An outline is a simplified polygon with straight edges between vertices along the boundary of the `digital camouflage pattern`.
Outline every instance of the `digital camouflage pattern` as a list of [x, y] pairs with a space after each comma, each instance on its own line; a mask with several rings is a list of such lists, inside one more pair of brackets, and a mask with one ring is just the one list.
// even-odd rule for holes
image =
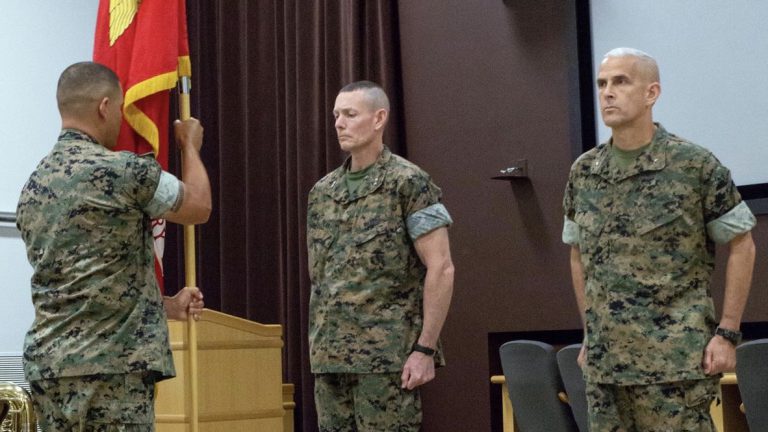
[[[701, 365], [704, 348], [712, 336], [716, 323], [710, 289], [710, 281], [714, 266], [714, 243], [707, 233], [706, 225], [734, 209], [741, 200], [729, 172], [709, 151], [671, 134], [659, 125], [651, 143], [626, 170], [611, 165], [608, 144], [601, 145], [581, 156], [572, 167], [564, 199], [566, 225], [571, 221], [577, 225], [577, 240], [585, 275], [587, 355], [585, 373], [586, 381], [630, 385], [701, 379], [706, 377]], [[744, 209], [742, 225], [748, 231], [754, 224], [754, 216]], [[563, 239], [570, 235], [566, 226]]]
[[719, 378], [646, 385], [626, 386], [607, 384], [588, 383], [586, 389], [589, 404], [589, 432], [623, 432], [642, 431], [665, 432], [716, 432], [709, 410], [712, 402], [719, 394]]
[[[349, 161], [317, 182], [310, 193], [307, 218], [308, 232], [309, 270], [312, 283], [309, 330], [310, 362], [313, 373], [381, 373], [400, 372], [422, 328], [423, 284], [426, 271], [415, 250], [407, 224], [408, 217], [423, 209], [439, 204], [442, 192], [422, 169], [385, 149], [354, 194], [350, 195], [344, 177]], [[451, 223], [446, 211], [443, 217], [424, 216], [420, 222], [412, 219], [415, 231], [423, 233]], [[438, 352], [435, 362], [443, 364], [442, 355]]]
[[35, 319], [25, 338], [24, 361], [26, 377], [31, 381], [43, 379], [87, 375], [155, 371], [164, 377], [174, 376], [165, 312], [154, 271], [150, 217], [142, 210], [152, 199], [161, 174], [160, 165], [153, 158], [143, 158], [128, 152], [111, 152], [83, 133], [73, 130], [64, 130], [54, 148], [40, 163], [23, 188], [17, 210], [17, 224], [26, 245], [28, 258], [34, 270], [31, 282], [32, 298], [36, 313]]
[[44, 431], [101, 432], [154, 432], [154, 377], [150, 374], [140, 374], [96, 375], [48, 379], [30, 382], [39, 427]]
[[317, 403], [318, 424], [320, 432], [390, 431], [393, 432], [419, 432], [422, 420], [421, 401], [418, 390], [405, 390], [401, 388], [401, 374], [399, 372], [384, 374], [316, 374], [314, 392]]

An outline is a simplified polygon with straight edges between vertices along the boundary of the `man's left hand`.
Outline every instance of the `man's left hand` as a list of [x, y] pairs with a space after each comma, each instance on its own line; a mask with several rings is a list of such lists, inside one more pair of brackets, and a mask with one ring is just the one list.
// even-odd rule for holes
[[198, 287], [185, 287], [173, 297], [164, 297], [164, 308], [169, 319], [186, 321], [190, 315], [197, 321], [204, 308], [203, 295]]
[[421, 352], [414, 351], [409, 356], [404, 366], [401, 378], [401, 388], [411, 390], [432, 380], [435, 376], [434, 358]]
[[729, 341], [720, 336], [713, 336], [705, 349], [702, 364], [705, 373], [709, 375], [713, 375], [724, 372], [730, 372], [735, 369], [736, 361], [736, 347]]

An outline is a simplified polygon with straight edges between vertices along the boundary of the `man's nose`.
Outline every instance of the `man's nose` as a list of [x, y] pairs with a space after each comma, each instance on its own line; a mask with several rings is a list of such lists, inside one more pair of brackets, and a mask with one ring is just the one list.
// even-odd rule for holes
[[343, 129], [344, 125], [343, 117], [341, 116], [340, 116], [336, 118], [335, 123], [335, 128], [338, 129]]
[[610, 84], [606, 84], [602, 91], [603, 96], [607, 98], [613, 98], [614, 96], [613, 86]]

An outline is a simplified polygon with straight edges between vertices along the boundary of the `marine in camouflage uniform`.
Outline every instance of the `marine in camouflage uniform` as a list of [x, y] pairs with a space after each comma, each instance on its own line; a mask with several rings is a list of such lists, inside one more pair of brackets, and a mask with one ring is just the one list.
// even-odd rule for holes
[[[180, 210], [183, 200], [183, 183], [162, 169], [152, 156], [142, 157], [129, 152], [112, 152], [95, 138], [80, 130], [64, 128], [53, 149], [39, 164], [23, 187], [17, 209], [17, 224], [26, 245], [28, 258], [33, 267], [31, 285], [35, 319], [25, 338], [24, 351], [25, 376], [30, 383], [40, 424], [43, 430], [69, 431], [154, 430], [153, 396], [154, 382], [175, 375], [168, 337], [165, 306], [155, 276], [151, 219]], [[65, 70], [60, 86], [77, 88], [78, 78], [92, 74], [113, 86], [111, 70], [92, 63], [80, 63]], [[118, 112], [106, 115], [112, 122], [102, 140], [108, 142], [117, 137]], [[175, 298], [185, 300], [172, 306], [186, 307], [193, 296], [186, 293]]]
[[[714, 427], [708, 413], [709, 405], [718, 392], [717, 370], [707, 365], [711, 341], [718, 325], [709, 288], [714, 265], [715, 243], [729, 243], [749, 232], [755, 223], [755, 218], [738, 193], [728, 170], [709, 151], [669, 133], [659, 124], [652, 125], [653, 135], [650, 143], [630, 153], [615, 147], [613, 140], [585, 153], [572, 166], [564, 200], [565, 222], [562, 241], [573, 246], [574, 283], [583, 278], [583, 300], [585, 327], [585, 363], [583, 367], [587, 383], [590, 431], [710, 431]], [[622, 68], [616, 83], [602, 83], [603, 87], [623, 85], [621, 79], [635, 80], [637, 70]], [[607, 105], [614, 103], [612, 95], [600, 103]], [[605, 92], [624, 90], [608, 88]]]
[[[363, 170], [350, 172], [357, 148], [344, 164], [316, 183], [309, 195], [307, 222], [308, 228], [309, 271], [312, 282], [309, 337], [311, 370], [315, 377], [315, 395], [321, 431], [418, 431], [421, 423], [421, 410], [418, 390], [409, 390], [422, 383], [408, 384], [405, 375], [414, 345], [422, 335], [425, 319], [425, 280], [428, 270], [418, 253], [420, 240], [449, 225], [451, 219], [441, 201], [441, 191], [424, 171], [380, 145], [377, 158]], [[346, 123], [343, 102], [341, 112], [336, 112], [339, 135], [354, 133], [353, 119]], [[342, 90], [340, 98], [356, 93], [362, 97], [369, 88]], [[438, 348], [431, 367], [445, 363]]]

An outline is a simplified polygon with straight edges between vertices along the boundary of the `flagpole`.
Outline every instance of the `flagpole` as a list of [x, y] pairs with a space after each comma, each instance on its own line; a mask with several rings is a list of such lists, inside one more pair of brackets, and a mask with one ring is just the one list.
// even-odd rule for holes
[[[196, 320], [190, 315], [187, 320], [188, 340], [188, 349], [189, 361], [188, 365], [190, 389], [189, 399], [191, 432], [198, 432], [199, 427], [198, 423], [199, 411], [198, 386], [197, 373], [198, 364]], [[191, 287], [196, 286], [195, 225], [184, 225], [184, 231], [185, 285]], [[191, 80], [189, 76], [181, 76], [179, 82], [179, 103], [180, 119], [183, 121], [191, 118], [190, 100]]]

